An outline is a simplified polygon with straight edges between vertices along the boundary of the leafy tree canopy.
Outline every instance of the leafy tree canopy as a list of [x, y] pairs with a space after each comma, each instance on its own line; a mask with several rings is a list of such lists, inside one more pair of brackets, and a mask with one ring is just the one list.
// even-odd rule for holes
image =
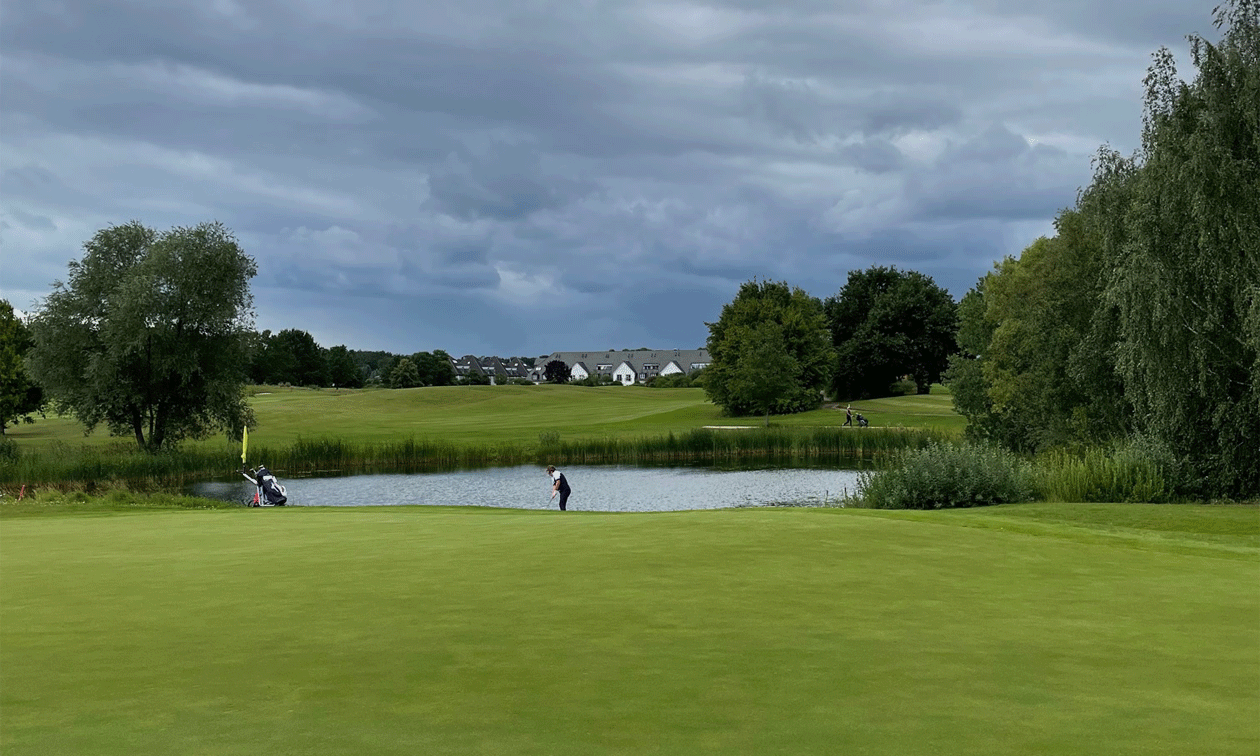
[[832, 394], [839, 399], [856, 399], [891, 395], [891, 385], [902, 376], [911, 375], [919, 393], [927, 393], [932, 383], [939, 380], [956, 345], [956, 306], [952, 298], [929, 277], [916, 271], [899, 271], [894, 267], [873, 266], [866, 271], [851, 271], [844, 287], [823, 304], [837, 357], [831, 387]]
[[403, 357], [391, 371], [389, 377], [389, 386], [396, 389], [411, 388], [421, 385], [418, 369], [412, 359]]
[[436, 350], [432, 352], [419, 352], [412, 356], [412, 360], [416, 364], [420, 380], [420, 385], [429, 386], [444, 386], [455, 385], [456, 374], [449, 355], [444, 350]]
[[544, 381], [559, 384], [568, 382], [570, 376], [569, 367], [562, 360], [550, 360], [544, 367]]
[[19, 422], [34, 422], [32, 415], [42, 411], [45, 400], [42, 388], [31, 381], [24, 366], [24, 357], [34, 343], [28, 328], [16, 315], [8, 300], [0, 300], [0, 436], [4, 433], [7, 426]]
[[329, 348], [326, 352], [326, 374], [333, 386], [344, 388], [361, 388], [364, 383], [363, 373], [349, 349], [344, 344]]
[[[742, 284], [734, 300], [724, 306], [717, 322], [707, 324], [710, 332], [707, 344], [711, 362], [705, 373], [704, 388], [710, 399], [730, 415], [798, 412], [815, 408], [821, 403], [821, 393], [830, 377], [834, 356], [821, 302], [801, 289], [789, 287], [785, 282], [762, 282], [754, 280]], [[781, 381], [766, 370], [756, 369], [753, 355], [761, 355], [790, 377], [790, 382]], [[762, 388], [767, 381], [776, 395], [768, 407]], [[782, 354], [776, 352], [781, 344]]]
[[769, 415], [779, 398], [790, 394], [797, 385], [801, 374], [801, 366], [789, 351], [783, 335], [783, 329], [772, 320], [749, 327], [737, 326], [746, 331], [742, 336], [744, 346], [739, 355], [728, 387], [732, 394], [742, 397], [752, 409], [765, 416], [765, 426], [769, 425]]
[[267, 352], [268, 358], [274, 362], [276, 382], [283, 382], [298, 386], [326, 386], [330, 384], [326, 353], [309, 332], [295, 329], [284, 329], [271, 338]]
[[1151, 442], [1175, 459], [1182, 492], [1203, 496], [1253, 497], [1260, 493], [1260, 465], [1256, 464], [1255, 439], [1260, 438], [1260, 107], [1260, 1], [1232, 0], [1215, 9], [1220, 42], [1189, 36], [1197, 76], [1189, 83], [1180, 80], [1168, 49], [1157, 51], [1147, 77], [1141, 148], [1128, 159], [1105, 147], [1098, 152], [1093, 181], [1058, 219], [1055, 238], [1036, 241], [1017, 259], [1003, 262], [977, 286], [975, 300], [963, 308], [959, 344], [967, 355], [956, 359], [949, 375], [957, 408], [969, 418], [969, 430], [992, 436], [1015, 448], [1037, 449], [1131, 435]]
[[252, 424], [252, 413], [245, 401], [246, 351], [252, 328], [250, 280], [256, 273], [256, 264], [241, 249], [230, 231], [217, 222], [159, 232], [136, 222], [104, 228], [85, 243], [83, 259], [69, 263], [69, 283], [57, 282], [29, 325], [35, 343], [28, 360], [33, 379], [43, 385], [57, 407], [81, 420], [89, 432], [103, 422], [113, 435], [133, 435], [141, 448], [156, 451], [186, 438], [205, 438], [217, 429], [239, 438], [243, 425]]

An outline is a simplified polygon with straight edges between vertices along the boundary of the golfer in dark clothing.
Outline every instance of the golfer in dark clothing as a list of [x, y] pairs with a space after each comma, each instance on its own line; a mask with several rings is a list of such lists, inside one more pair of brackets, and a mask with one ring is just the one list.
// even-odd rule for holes
[[563, 473], [557, 471], [555, 467], [548, 465], [547, 472], [549, 476], [553, 481], [553, 488], [552, 499], [555, 499], [557, 492], [559, 495], [559, 509], [565, 512], [567, 500], [571, 492], [570, 487]]

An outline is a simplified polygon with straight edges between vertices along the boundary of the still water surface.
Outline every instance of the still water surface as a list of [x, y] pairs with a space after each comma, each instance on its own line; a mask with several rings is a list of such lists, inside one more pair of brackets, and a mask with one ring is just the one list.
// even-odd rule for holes
[[[791, 504], [815, 505], [834, 504], [841, 495], [855, 491], [858, 473], [847, 469], [782, 469], [722, 470], [700, 467], [573, 466], [561, 468], [573, 491], [568, 503], [569, 510], [619, 512], [672, 511]], [[343, 477], [281, 479], [287, 491], [290, 506], [463, 505], [528, 509], [556, 509], [551, 497], [551, 482], [544, 470], [536, 465], [451, 472], [416, 474], [359, 475]], [[243, 479], [238, 482], [211, 482], [190, 486], [193, 495], [238, 502], [253, 496], [253, 486]]]

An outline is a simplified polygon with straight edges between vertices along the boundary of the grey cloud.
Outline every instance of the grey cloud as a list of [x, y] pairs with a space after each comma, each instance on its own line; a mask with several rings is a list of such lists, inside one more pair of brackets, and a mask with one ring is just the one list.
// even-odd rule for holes
[[846, 146], [840, 150], [840, 155], [847, 163], [866, 171], [877, 174], [893, 172], [905, 166], [905, 158], [899, 149], [889, 141], [881, 139], [873, 139]]
[[916, 130], [932, 131], [959, 123], [962, 118], [962, 112], [957, 106], [930, 98], [923, 99], [923, 95], [916, 96], [911, 92], [894, 94], [886, 93], [869, 103], [861, 125], [863, 133], [870, 135], [879, 134], [895, 136]]
[[537, 152], [525, 145], [494, 143], [480, 155], [465, 149], [461, 154], [451, 154], [429, 177], [430, 201], [437, 210], [462, 218], [488, 217], [503, 220], [519, 219], [540, 210], [555, 207], [577, 193], [576, 182], [563, 177], [544, 175]]
[[501, 280], [500, 275], [494, 268], [482, 265], [462, 265], [449, 267], [433, 273], [429, 278], [430, 283], [439, 287], [465, 290], [472, 289], [492, 289], [497, 287]]
[[52, 231], [56, 230], [56, 226], [52, 219], [43, 215], [27, 212], [17, 208], [11, 208], [6, 211], [7, 215], [20, 224], [29, 229], [37, 231]]
[[1076, 189], [1088, 182], [1089, 168], [1079, 157], [1070, 155], [1063, 150], [1043, 145], [1031, 145], [1022, 137], [1001, 125], [994, 125], [977, 136], [945, 152], [931, 169], [914, 175], [907, 182], [907, 195], [922, 217], [946, 219], [984, 218], [1023, 220], [1053, 217], [1057, 211], [1073, 203]]
[[[1089, 156], [1102, 140], [1120, 144], [1136, 135], [1140, 105], [1134, 94], [1151, 49], [1211, 24], [1208, 10], [1127, 0], [1109, 5], [1063, 0], [1029, 6], [985, 0], [964, 4], [730, 0], [685, 8], [666, 2], [510, 4], [495, 0], [445, 4], [249, 2], [67, 2], [6, 5], [0, 40], [2, 194], [7, 237], [41, 242], [64, 267], [66, 230], [137, 217], [157, 227], [216, 218], [235, 228], [260, 263], [260, 315], [308, 317], [354, 347], [414, 348], [541, 353], [561, 346], [702, 344], [706, 320], [750, 277], [785, 279], [821, 296], [835, 293], [848, 270], [895, 262], [969, 286], [994, 260], [1022, 248], [1027, 227], [1048, 222], [1089, 178]], [[1030, 144], [1024, 134], [1061, 145]]]

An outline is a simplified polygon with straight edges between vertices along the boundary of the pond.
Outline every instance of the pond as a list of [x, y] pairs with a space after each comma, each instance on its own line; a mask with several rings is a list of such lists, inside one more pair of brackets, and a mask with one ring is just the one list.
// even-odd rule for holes
[[[673, 511], [776, 505], [834, 505], [839, 497], [855, 491], [858, 471], [833, 469], [751, 469], [729, 470], [698, 467], [570, 466], [561, 468], [573, 489], [567, 508], [577, 511], [630, 512]], [[287, 489], [290, 506], [462, 505], [527, 509], [557, 509], [550, 496], [551, 482], [541, 466], [523, 466], [421, 474], [386, 474], [280, 479]], [[187, 491], [196, 496], [238, 502], [253, 496], [253, 486], [245, 479], [193, 484]]]

